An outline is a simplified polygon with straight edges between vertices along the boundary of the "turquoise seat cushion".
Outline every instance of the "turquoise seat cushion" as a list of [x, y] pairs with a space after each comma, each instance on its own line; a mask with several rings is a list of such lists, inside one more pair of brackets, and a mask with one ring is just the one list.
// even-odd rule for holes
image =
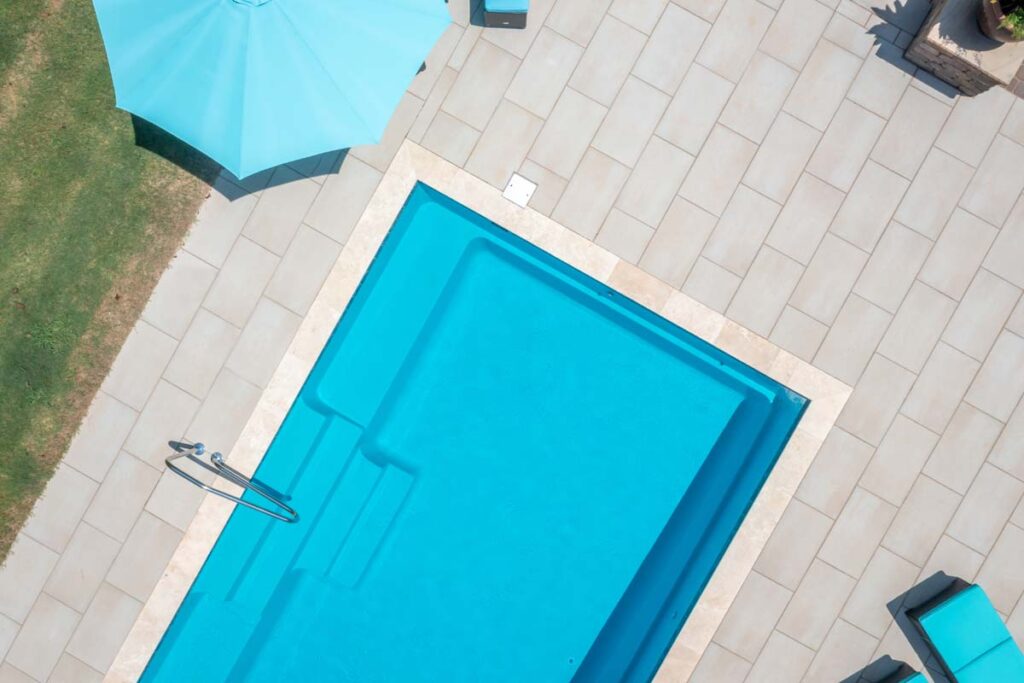
[[918, 621], [934, 647], [950, 670], [957, 672], [999, 644], [1010, 639], [1010, 634], [982, 589], [976, 585], [972, 585], [919, 617]]
[[924, 674], [920, 672], [915, 672], [907, 678], [903, 679], [902, 683], [928, 683], [928, 681]]
[[529, 5], [529, 0], [484, 0], [485, 10], [489, 12], [503, 12], [524, 13], [528, 11]]
[[955, 673], [959, 683], [986, 683], [1020, 681], [1024, 681], [1024, 655], [1012, 639], [1008, 639]]

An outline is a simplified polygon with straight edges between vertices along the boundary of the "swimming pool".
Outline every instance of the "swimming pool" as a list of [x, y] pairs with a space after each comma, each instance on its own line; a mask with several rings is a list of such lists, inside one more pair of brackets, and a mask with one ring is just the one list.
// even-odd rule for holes
[[268, 680], [304, 676], [324, 680], [646, 680], [652, 676], [805, 408], [806, 400], [422, 184], [416, 186], [260, 466], [257, 478], [287, 492], [303, 519], [289, 526], [240, 508], [225, 528], [144, 674], [144, 680]]

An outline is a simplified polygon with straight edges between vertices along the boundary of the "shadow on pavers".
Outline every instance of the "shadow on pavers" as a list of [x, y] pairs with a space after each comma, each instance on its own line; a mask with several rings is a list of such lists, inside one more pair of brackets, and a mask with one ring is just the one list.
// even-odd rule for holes
[[857, 0], [861, 5], [872, 12], [880, 21], [869, 27], [866, 31], [873, 38], [878, 50], [872, 55], [909, 74], [920, 83], [944, 98], [952, 100], [960, 93], [956, 88], [915, 65], [905, 58], [905, 49], [895, 44], [900, 31], [913, 36], [917, 34], [932, 8], [930, 0]]
[[[921, 662], [923, 662], [927, 674], [934, 683], [949, 683], [931, 650], [907, 615], [907, 612], [927, 602], [951, 585], [957, 578], [942, 572], [937, 572], [891, 600], [885, 605], [895, 622]], [[888, 655], [884, 655], [864, 668], [843, 679], [840, 683], [878, 683], [897, 673], [909, 675], [914, 670], [913, 666]]]
[[959, 579], [940, 571], [933, 574], [886, 604], [887, 608], [905, 637], [917, 655], [920, 661], [924, 663], [928, 676], [936, 683], [948, 683], [948, 680], [930, 648], [920, 633], [908, 617], [907, 612], [927, 602]]
[[136, 145], [166, 160], [210, 186], [217, 192], [232, 201], [267, 188], [282, 185], [303, 178], [337, 174], [348, 150], [333, 151], [298, 160], [239, 179], [208, 156], [156, 125], [133, 114], [131, 116]]
[[839, 683], [878, 683], [897, 673], [908, 675], [914, 670], [910, 665], [902, 661], [894, 659], [888, 655], [884, 655], [859, 671], [844, 679]]
[[[471, 26], [485, 26], [483, 14], [484, 10], [484, 0], [469, 0], [465, 6], [468, 8], [469, 17], [459, 16], [460, 10], [454, 10], [452, 14], [453, 20], [460, 23], [464, 22]], [[451, 4], [450, 0], [445, 0], [446, 4]]]
[[209, 157], [151, 122], [132, 114], [131, 118], [136, 146], [147, 150], [171, 163], [208, 184], [212, 184], [221, 170], [221, 166]]

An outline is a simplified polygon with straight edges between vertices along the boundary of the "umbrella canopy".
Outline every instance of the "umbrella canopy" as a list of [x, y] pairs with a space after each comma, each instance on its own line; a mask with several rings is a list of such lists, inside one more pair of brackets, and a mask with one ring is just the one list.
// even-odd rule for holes
[[445, 0], [93, 0], [113, 77], [117, 106], [146, 119], [197, 148], [240, 177], [293, 160], [355, 145], [378, 142], [390, 117], [423, 60], [450, 21]]

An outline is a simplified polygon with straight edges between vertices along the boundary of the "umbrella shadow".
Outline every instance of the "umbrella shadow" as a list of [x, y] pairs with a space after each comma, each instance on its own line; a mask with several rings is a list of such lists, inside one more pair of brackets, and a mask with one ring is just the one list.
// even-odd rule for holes
[[231, 200], [266, 189], [280, 186], [303, 179], [337, 174], [350, 149], [322, 153], [276, 166], [240, 179], [225, 168], [220, 172], [220, 179], [228, 182], [219, 182], [213, 188]]
[[198, 150], [177, 138], [158, 126], [132, 113], [131, 118], [136, 146], [144, 149], [164, 159], [206, 183], [212, 185], [221, 171], [221, 165]]
[[242, 178], [237, 177], [207, 155], [152, 123], [135, 115], [131, 115], [136, 146], [149, 151], [197, 178], [231, 201], [265, 189], [289, 183], [304, 177], [315, 177], [337, 173], [348, 150], [333, 151], [294, 161]]

